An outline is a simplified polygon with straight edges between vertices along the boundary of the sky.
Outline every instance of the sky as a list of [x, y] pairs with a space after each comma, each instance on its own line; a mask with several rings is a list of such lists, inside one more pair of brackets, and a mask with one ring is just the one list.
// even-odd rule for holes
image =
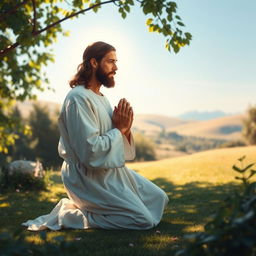
[[53, 46], [53, 52], [55, 56], [55, 62], [46, 66], [45, 71], [50, 81], [50, 85], [56, 92], [46, 91], [37, 94], [39, 99], [61, 103], [70, 89], [68, 82], [75, 73], [77, 67], [82, 61], [82, 54], [87, 45], [95, 41], [104, 41], [111, 44], [117, 49], [118, 69], [115, 79], [116, 87], [111, 89], [102, 88], [103, 94], [107, 96], [112, 106], [116, 105], [121, 98], [126, 98], [133, 107], [135, 114], [158, 114], [170, 116], [176, 116], [189, 111], [214, 111], [219, 110], [231, 114], [236, 114], [246, 111], [250, 105], [256, 105], [256, 0], [228, 0], [224, 1], [218, 0], [196, 0], [192, 1], [178, 0], [178, 14], [186, 25], [184, 29], [192, 34], [193, 38], [190, 46], [185, 47], [177, 54], [168, 52], [165, 48], [165, 38], [159, 34], [149, 33], [145, 23], [147, 18], [139, 7], [132, 8], [130, 13], [124, 21], [118, 12], [117, 7], [112, 5], [102, 7], [97, 14], [89, 12], [75, 19], [63, 22], [63, 29], [70, 31], [69, 37], [59, 37], [57, 42]]

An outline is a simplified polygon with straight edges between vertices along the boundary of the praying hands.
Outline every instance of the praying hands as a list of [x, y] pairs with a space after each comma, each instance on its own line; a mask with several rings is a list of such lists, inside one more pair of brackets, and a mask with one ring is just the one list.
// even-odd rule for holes
[[126, 99], [121, 99], [118, 104], [118, 106], [114, 108], [112, 119], [113, 123], [116, 128], [120, 130], [121, 133], [127, 137], [128, 141], [130, 141], [130, 137], [131, 129], [133, 121], [133, 114], [134, 116], [133, 110], [129, 103]]

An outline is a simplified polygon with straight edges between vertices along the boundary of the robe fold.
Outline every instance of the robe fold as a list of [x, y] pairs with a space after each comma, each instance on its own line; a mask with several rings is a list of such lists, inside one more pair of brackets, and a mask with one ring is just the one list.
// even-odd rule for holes
[[164, 191], [154, 184], [134, 171], [129, 169], [125, 165], [125, 160], [132, 160], [135, 156], [135, 149], [132, 134], [130, 144], [125, 136], [123, 136], [119, 130], [113, 127], [112, 120], [112, 109], [110, 104], [106, 97], [95, 94], [92, 90], [86, 89], [82, 86], [77, 86], [69, 92], [63, 104], [59, 119], [60, 139], [58, 147], [59, 155], [64, 159], [61, 171], [62, 179], [68, 198], [63, 198], [59, 202], [49, 214], [41, 216], [35, 219], [21, 224], [34, 231], [46, 229], [57, 230], [64, 228], [86, 229], [91, 228], [116, 229], [132, 229], [136, 230], [149, 229], [157, 225], [160, 221], [162, 217], [164, 209], [168, 202], [168, 198]]

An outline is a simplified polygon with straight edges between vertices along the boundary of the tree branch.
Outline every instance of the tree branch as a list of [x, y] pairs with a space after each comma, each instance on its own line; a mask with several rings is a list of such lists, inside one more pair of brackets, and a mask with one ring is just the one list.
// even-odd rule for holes
[[[88, 11], [94, 8], [105, 4], [112, 3], [113, 3], [120, 0], [109, 0], [104, 2], [103, 2], [93, 5], [92, 6], [87, 8], [71, 14], [68, 16], [53, 23], [40, 30], [36, 31], [36, 29], [34, 32], [35, 22], [36, 22], [35, 20], [36, 14], [34, 9], [34, 20], [32, 36], [36, 36], [49, 29], [52, 27], [57, 26], [55, 25], [59, 24], [68, 19]], [[9, 53], [12, 50], [18, 47], [21, 44], [18, 42], [15, 43], [2, 50], [0, 50], [0, 57], [2, 57]], [[28, 1], [29, 0], [25, 0], [23, 3], [23, 4]], [[34, 7], [34, 0], [32, 0], [33, 4], [33, 9]], [[16, 7], [15, 9], [17, 9]]]
[[12, 14], [15, 10], [16, 12], [16, 8], [17, 9], [28, 2], [30, 0], [24, 0], [24, 1], [18, 4], [6, 12], [2, 15], [0, 17], [0, 21], [4, 20], [6, 16]]
[[36, 7], [35, 0], [32, 0], [33, 10], [33, 25], [32, 34], [34, 35], [36, 31], [36, 15], [37, 15], [36, 11]]
[[111, 0], [103, 2], [93, 5], [92, 6], [87, 8], [71, 14], [66, 17], [55, 22], [42, 29], [38, 31], [36, 31], [35, 35], [41, 34], [43, 32], [56, 25], [61, 23], [66, 20], [83, 13], [92, 9], [99, 6], [110, 3], [113, 3], [120, 0]]
[[14, 44], [9, 46], [3, 50], [0, 51], [0, 57], [3, 57], [4, 56], [12, 50], [16, 48], [16, 47], [20, 45], [21, 44], [17, 42], [15, 43]]

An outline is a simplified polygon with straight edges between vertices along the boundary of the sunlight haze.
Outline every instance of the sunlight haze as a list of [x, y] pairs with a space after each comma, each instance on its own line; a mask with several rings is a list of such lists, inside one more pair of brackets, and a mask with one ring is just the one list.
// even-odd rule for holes
[[50, 80], [50, 86], [54, 89], [55, 93], [48, 91], [37, 93], [39, 99], [62, 103], [70, 88], [68, 82], [75, 73], [77, 66], [81, 63], [83, 51], [87, 45], [95, 41], [104, 41], [113, 45], [117, 49], [118, 69], [116, 77], [116, 85], [114, 89], [102, 89], [103, 93], [107, 96], [113, 106], [117, 104], [118, 100], [125, 97], [132, 105], [136, 113], [164, 114], [170, 116], [180, 115], [184, 112], [195, 110], [202, 111], [211, 111], [220, 110], [230, 113], [244, 112], [250, 104], [255, 104], [256, 86], [256, 36], [255, 32], [256, 18], [255, 14], [256, 8], [256, 2], [252, 0], [246, 1], [200, 1], [177, 1], [178, 7], [178, 12], [186, 26], [184, 30], [190, 32], [193, 36], [191, 45], [182, 49], [178, 54], [170, 53], [165, 49], [165, 39], [160, 35], [148, 32], [145, 22], [147, 18], [139, 8], [134, 8], [124, 21], [114, 5], [102, 7], [96, 15], [92, 12], [63, 23], [64, 28], [70, 31], [70, 37], [59, 37], [57, 42], [54, 46], [55, 62], [44, 68]]

